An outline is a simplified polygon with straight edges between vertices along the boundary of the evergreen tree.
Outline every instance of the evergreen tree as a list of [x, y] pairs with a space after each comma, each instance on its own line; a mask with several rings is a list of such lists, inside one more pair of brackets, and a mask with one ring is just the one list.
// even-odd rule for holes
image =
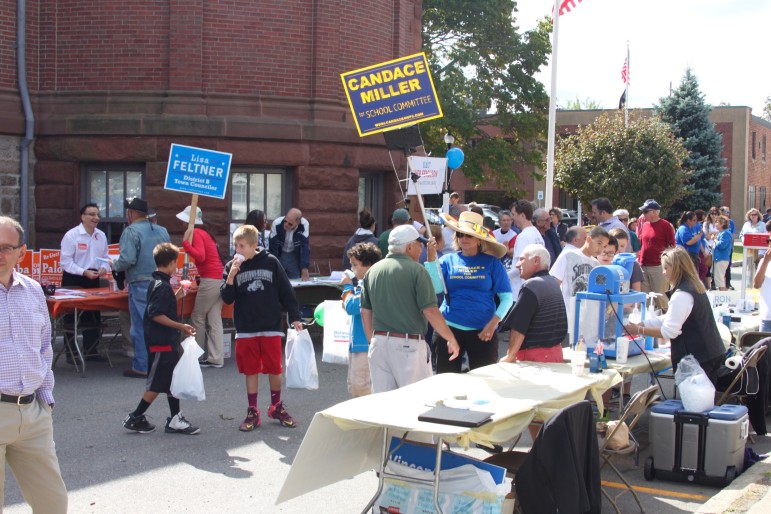
[[700, 92], [698, 80], [691, 70], [687, 69], [681, 83], [671, 95], [660, 99], [660, 105], [655, 107], [655, 111], [660, 115], [663, 121], [670, 124], [676, 137], [681, 138], [688, 154], [682, 166], [691, 171], [685, 182], [686, 194], [670, 207], [669, 218], [679, 217], [684, 210], [703, 209], [707, 212], [711, 206], [721, 205], [720, 183], [727, 170], [725, 166], [725, 160], [722, 156], [722, 136], [715, 128], [710, 118], [711, 107], [704, 102], [704, 95]]

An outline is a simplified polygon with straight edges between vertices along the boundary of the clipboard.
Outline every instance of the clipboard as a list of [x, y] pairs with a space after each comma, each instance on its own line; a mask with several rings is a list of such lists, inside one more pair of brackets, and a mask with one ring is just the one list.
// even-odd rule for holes
[[437, 406], [418, 416], [418, 420], [420, 421], [472, 428], [481, 426], [491, 421], [493, 413], [449, 407], [442, 405]]

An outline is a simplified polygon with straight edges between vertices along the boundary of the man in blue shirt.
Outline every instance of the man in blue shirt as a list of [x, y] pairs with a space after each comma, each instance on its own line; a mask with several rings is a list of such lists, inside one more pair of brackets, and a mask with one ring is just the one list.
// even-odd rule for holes
[[147, 303], [147, 290], [156, 267], [152, 251], [159, 243], [170, 242], [169, 234], [165, 228], [149, 221], [148, 216], [148, 203], [137, 196], [124, 202], [129, 224], [124, 230], [120, 239], [120, 254], [117, 260], [112, 262], [112, 270], [117, 271], [125, 271], [128, 286], [129, 308], [131, 320], [131, 329], [130, 334], [134, 349], [132, 367], [124, 371], [123, 376], [134, 378], [145, 378], [147, 374], [148, 355], [144, 337], [143, 320]]
[[731, 243], [728, 267], [726, 271], [725, 278], [725, 284], [728, 289], [732, 290], [734, 289], [731, 284], [731, 259], [730, 257], [733, 253], [734, 247], [734, 243], [733, 239], [736, 233], [736, 229], [735, 224], [730, 215], [731, 213], [729, 206], [722, 206], [720, 209], [722, 215], [729, 219], [729, 229], [731, 237]]

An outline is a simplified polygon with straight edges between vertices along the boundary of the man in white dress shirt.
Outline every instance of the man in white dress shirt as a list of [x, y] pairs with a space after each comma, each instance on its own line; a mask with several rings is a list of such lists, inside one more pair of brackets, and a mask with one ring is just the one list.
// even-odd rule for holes
[[[86, 289], [99, 287], [99, 278], [104, 275], [109, 267], [108, 258], [108, 245], [106, 234], [96, 227], [100, 220], [100, 212], [96, 203], [90, 203], [83, 206], [80, 211], [81, 223], [67, 232], [62, 239], [61, 246], [60, 262], [62, 269], [62, 287], [76, 287]], [[86, 361], [103, 362], [107, 360], [98, 354], [96, 348], [98, 343], [99, 329], [88, 329], [83, 331], [83, 348]], [[83, 311], [79, 323], [95, 326], [99, 325], [101, 319], [99, 311]], [[72, 337], [67, 333], [65, 340], [69, 347], [67, 354], [67, 362], [73, 364], [77, 353], [72, 345]], [[67, 315], [64, 320], [65, 326], [73, 326], [73, 315]], [[97, 259], [106, 259], [101, 262]]]

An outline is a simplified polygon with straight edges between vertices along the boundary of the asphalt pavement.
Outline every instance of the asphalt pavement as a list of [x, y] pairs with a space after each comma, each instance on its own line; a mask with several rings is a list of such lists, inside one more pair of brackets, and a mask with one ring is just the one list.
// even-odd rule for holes
[[[263, 414], [261, 427], [247, 434], [237, 429], [247, 411], [243, 376], [239, 375], [233, 359], [227, 359], [223, 369], [203, 368], [207, 399], [201, 402], [182, 401], [183, 414], [202, 430], [199, 435], [189, 436], [163, 433], [169, 406], [162, 395], [149, 410], [149, 420], [158, 426], [156, 432], [145, 435], [127, 432], [120, 424], [127, 413], [135, 408], [144, 389], [144, 381], [120, 376], [131, 361], [113, 350], [114, 368], [104, 364], [90, 364], [85, 379], [61, 358], [55, 369], [56, 376], [54, 422], [55, 441], [72, 513], [113, 513], [160, 512], [210, 513], [214, 512], [305, 513], [310, 512], [359, 513], [378, 485], [373, 470], [276, 506], [275, 500], [314, 413], [349, 398], [346, 388], [346, 367], [321, 363], [320, 336], [316, 345], [320, 384], [319, 391], [285, 390], [283, 396], [289, 411], [298, 421], [297, 429], [283, 428], [265, 415], [269, 401], [267, 378], [261, 378], [259, 402]], [[666, 513], [689, 512], [771, 512], [771, 495], [767, 494], [771, 478], [771, 463], [769, 459], [752, 467], [726, 488], [643, 479], [643, 465], [650, 452], [647, 436], [647, 422], [642, 422], [638, 436], [643, 448], [638, 461], [633, 456], [619, 461], [621, 472], [637, 488], [646, 512]], [[4, 513], [31, 513], [10, 473], [6, 472]], [[755, 436], [752, 446], [759, 454], [771, 453], [771, 436]], [[620, 492], [618, 478], [607, 470], [602, 471], [606, 490]], [[622, 512], [639, 512], [630, 494], [624, 494], [619, 501]], [[638, 376], [633, 383], [634, 391], [646, 385], [647, 376]], [[524, 448], [532, 444], [526, 432], [518, 445]], [[468, 453], [483, 458], [488, 454], [474, 447]], [[505, 353], [506, 337], [500, 339], [500, 354]], [[603, 511], [612, 512], [612, 506], [604, 499]], [[320, 463], [317, 472], [324, 474], [326, 463]]]

